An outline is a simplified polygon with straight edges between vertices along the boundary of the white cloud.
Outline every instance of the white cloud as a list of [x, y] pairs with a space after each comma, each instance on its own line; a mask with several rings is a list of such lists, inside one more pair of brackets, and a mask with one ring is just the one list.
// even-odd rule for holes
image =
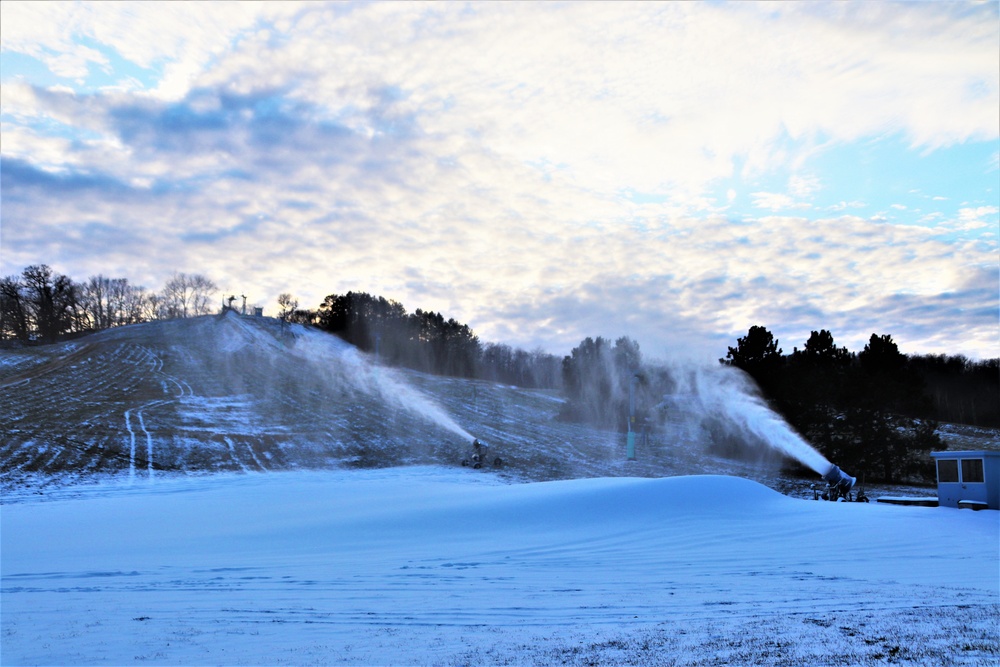
[[822, 189], [822, 184], [819, 178], [814, 175], [792, 175], [789, 180], [788, 189], [791, 196], [797, 199], [810, 199], [814, 194]]
[[833, 212], [841, 212], [851, 208], [855, 209], [864, 208], [868, 205], [866, 202], [856, 200], [850, 202], [842, 201], [837, 204], [828, 206], [825, 210]]
[[199, 3], [195, 5], [169, 2], [27, 2], [8, 0], [3, 3], [2, 39], [3, 50], [23, 53], [41, 59], [56, 76], [77, 79], [85, 77], [91, 64], [106, 68], [110, 64], [106, 55], [82, 43], [82, 39], [94, 40], [112, 49], [125, 59], [142, 68], [164, 67], [163, 77], [154, 93], [166, 99], [180, 99], [189, 91], [191, 83], [217, 57], [230, 50], [234, 41], [260, 21], [272, 21], [299, 11], [300, 3], [232, 2]]
[[761, 209], [767, 209], [772, 211], [776, 211], [798, 209], [807, 209], [812, 206], [807, 203], [795, 201], [790, 195], [781, 193], [759, 192], [752, 193], [753, 201], [753, 207]]
[[[971, 267], [991, 260], [994, 247], [948, 246], [928, 232], [849, 216], [811, 221], [785, 216], [735, 221], [717, 214], [707, 193], [721, 178], [792, 172], [785, 194], [754, 186], [752, 206], [778, 214], [809, 210], [825, 179], [798, 166], [818, 146], [898, 131], [925, 148], [996, 134], [996, 94], [949, 103], [963, 86], [995, 76], [996, 21], [938, 6], [912, 4], [872, 7], [833, 5], [550, 3], [192, 4], [50, 4], [37, 11], [52, 23], [20, 38], [4, 2], [4, 47], [42, 55], [68, 53], [64, 71], [99, 63], [99, 55], [76, 48], [75, 35], [89, 36], [143, 67], [163, 67], [157, 90], [140, 95], [125, 90], [79, 95], [4, 85], [4, 112], [27, 127], [4, 128], [4, 156], [47, 168], [76, 169], [93, 180], [56, 181], [28, 171], [4, 183], [4, 271], [45, 260], [78, 277], [102, 271], [154, 285], [174, 271], [204, 272], [269, 304], [279, 292], [295, 290], [304, 305], [316, 305], [330, 292], [362, 288], [468, 321], [486, 338], [566, 350], [584, 335], [632, 333], [654, 347], [675, 337], [700, 350], [709, 331], [728, 337], [753, 325], [855, 328], [844, 312], [873, 327], [887, 299], [903, 291], [929, 298], [964, 288]], [[996, 344], [974, 322], [964, 343], [980, 351]], [[969, 206], [954, 224], [977, 225], [997, 212]], [[622, 200], [620, 192], [642, 192], [664, 200], [641, 204]], [[827, 207], [837, 212], [868, 207], [856, 199]], [[67, 127], [85, 137], [67, 140]]]
[[[661, 5], [477, 5], [471, 12], [454, 5], [380, 5], [353, 8], [346, 13], [321, 5], [310, 5], [294, 19], [295, 40], [275, 43], [272, 32], [249, 37], [198, 84], [235, 86], [243, 92], [296, 79], [304, 83], [292, 92], [337, 116], [368, 111], [381, 105], [380, 90], [397, 89], [402, 95], [392, 105], [402, 113], [415, 113], [422, 129], [430, 133], [471, 134], [488, 149], [526, 163], [557, 162], [582, 185], [608, 192], [626, 185], [644, 192], [699, 192], [707, 181], [731, 174], [735, 157], [743, 156], [752, 170], [767, 170], [796, 158], [776, 144], [787, 132], [797, 139], [826, 134], [839, 141], [885, 131], [914, 112], [909, 107], [937, 106], [942, 92], [926, 81], [924, 70], [907, 65], [912, 49], [908, 42], [877, 39], [884, 16], [864, 13], [822, 21], [811, 12], [784, 10], [780, 23], [755, 6]], [[934, 34], [927, 16], [940, 15], [938, 8], [896, 7], [919, 31], [911, 36], [915, 44], [937, 39], [981, 63], [983, 28], [973, 30], [971, 43], [954, 44], [955, 33]], [[971, 136], [995, 134], [995, 123], [976, 115], [950, 113], [930, 143], [941, 145]], [[791, 185], [804, 193], [813, 193], [819, 184], [802, 175]], [[973, 118], [980, 124], [955, 134], [950, 125]], [[989, 79], [993, 69], [974, 69], [966, 77]], [[929, 134], [924, 122], [909, 127], [911, 136]], [[849, 52], [856, 66], [844, 69], [843, 53]], [[260, 67], [259, 53], [268, 52], [267, 68]], [[978, 103], [992, 113], [989, 98]]]
[[[393, 105], [403, 113], [416, 113], [425, 132], [476, 133], [477, 140], [496, 152], [530, 164], [557, 159], [581, 184], [607, 191], [626, 185], [645, 192], [699, 192], [707, 181], [730, 174], [735, 156], [743, 156], [751, 169], [766, 170], [796, 158], [775, 144], [786, 133], [797, 139], [824, 134], [841, 141], [881, 132], [900, 121], [917, 144], [942, 145], [972, 136], [996, 136], [993, 97], [969, 100], [964, 114], [913, 115], [940, 107], [956, 83], [995, 82], [996, 59], [981, 45], [996, 35], [995, 27], [930, 6], [894, 6], [892, 11], [839, 8], [773, 8], [761, 5], [484, 4], [472, 6], [381, 3], [370, 5], [259, 3], [92, 3], [12, 3], [12, 21], [5, 21], [4, 48], [38, 53], [47, 48], [80, 65], [102, 55], [73, 42], [76, 34], [101, 41], [140, 66], [164, 65], [157, 95], [179, 100], [194, 86], [222, 86], [234, 92], [292, 85], [291, 94], [314, 102], [335, 116], [377, 108], [381, 90], [395, 86], [404, 97]], [[790, 184], [791, 196], [804, 200], [818, 185], [808, 177], [796, 176]], [[928, 64], [927, 52], [956, 54]], [[901, 29], [907, 39], [884, 38]]]
[[83, 158], [72, 150], [71, 142], [64, 138], [41, 135], [29, 128], [7, 123], [3, 123], [1, 130], [3, 137], [3, 153], [5, 157], [28, 161], [32, 161], [41, 168], [53, 171], [60, 171], [64, 168], [71, 165], [79, 165], [83, 163]]
[[958, 213], [958, 218], [949, 227], [956, 231], [969, 231], [987, 228], [991, 225], [995, 228], [997, 227], [997, 215], [1000, 210], [997, 206], [981, 206], [979, 207], [969, 207], [961, 208]]

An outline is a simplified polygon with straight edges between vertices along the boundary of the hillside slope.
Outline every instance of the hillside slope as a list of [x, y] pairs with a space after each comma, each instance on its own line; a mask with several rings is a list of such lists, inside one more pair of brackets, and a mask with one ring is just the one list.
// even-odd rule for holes
[[639, 461], [627, 462], [620, 435], [555, 420], [562, 400], [556, 393], [384, 368], [333, 336], [297, 325], [285, 326], [276, 320], [229, 315], [154, 322], [105, 331], [65, 344], [0, 352], [0, 480], [6, 489], [66, 484], [105, 474], [147, 477], [170, 472], [261, 471], [293, 468], [370, 467], [437, 463], [458, 466], [474, 436], [480, 438], [505, 460], [504, 475], [533, 480], [626, 475], [649, 476], [722, 472], [741, 474], [779, 486], [776, 460], [762, 468], [709, 457], [702, 450], [703, 435], [696, 424], [679, 418], [639, 451]]
[[[389, 372], [368, 365], [353, 349], [335, 338], [297, 328], [284, 328], [274, 320], [243, 318], [231, 315], [164, 321], [105, 331], [71, 343], [4, 354], [0, 378], [0, 402], [7, 406], [1, 419], [3, 475], [8, 484], [31, 472], [58, 477], [113, 472], [150, 476], [160, 471], [262, 470], [333, 465], [354, 462], [369, 465], [392, 463], [411, 455], [409, 444], [442, 442], [441, 429], [415, 416], [393, 415], [373, 389], [376, 374]], [[401, 425], [395, 434], [389, 430], [393, 418]]]

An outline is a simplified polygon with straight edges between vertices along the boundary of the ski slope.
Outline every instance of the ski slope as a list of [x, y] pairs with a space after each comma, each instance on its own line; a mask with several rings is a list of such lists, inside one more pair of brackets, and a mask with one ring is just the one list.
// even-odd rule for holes
[[688, 476], [654, 479], [623, 477], [516, 483], [458, 468], [419, 466], [371, 470], [295, 471], [108, 481], [19, 498], [2, 511], [2, 659], [4, 664], [351, 665], [635, 664], [650, 665], [865, 665], [870, 664], [995, 665], [1000, 657], [1000, 537], [996, 512], [816, 502], [786, 497], [751, 480], [727, 476]]

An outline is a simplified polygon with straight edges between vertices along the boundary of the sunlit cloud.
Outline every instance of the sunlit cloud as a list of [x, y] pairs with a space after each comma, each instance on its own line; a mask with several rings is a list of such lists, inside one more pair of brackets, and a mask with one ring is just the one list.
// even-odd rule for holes
[[753, 199], [753, 206], [756, 208], [767, 209], [773, 211], [777, 211], [789, 209], [794, 209], [811, 208], [810, 204], [804, 202], [796, 201], [792, 196], [782, 193], [756, 192], [752, 193]]
[[[811, 329], [831, 328], [841, 344], [863, 343], [874, 330], [892, 334], [907, 349], [997, 356], [997, 295], [982, 268], [996, 264], [998, 192], [989, 179], [957, 184], [942, 180], [933, 197], [914, 193], [906, 162], [879, 156], [888, 135], [916, 160], [932, 159], [947, 147], [997, 145], [997, 7], [929, 4], [503, 3], [3, 3], [3, 57], [35, 58], [52, 80], [23, 71], [3, 79], [3, 275], [43, 261], [79, 279], [101, 271], [155, 286], [177, 271], [206, 273], [225, 289], [250, 294], [270, 311], [278, 293], [290, 291], [314, 307], [330, 292], [367, 290], [467, 321], [486, 339], [564, 352], [586, 335], [633, 335], [652, 351], [716, 355], [750, 326], [763, 323], [800, 346]], [[857, 144], [858, 163], [825, 162], [834, 147]]]
[[960, 231], [965, 231], [985, 228], [991, 225], [996, 229], [999, 209], [995, 206], [981, 206], [976, 208], [968, 207], [960, 209], [958, 219], [955, 223], [953, 228]]

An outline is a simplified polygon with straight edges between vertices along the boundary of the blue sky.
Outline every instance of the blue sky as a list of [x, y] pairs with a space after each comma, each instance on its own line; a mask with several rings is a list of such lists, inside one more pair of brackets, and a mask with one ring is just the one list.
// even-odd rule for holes
[[998, 3], [26, 3], [4, 0], [2, 11], [2, 202], [0, 274], [13, 275], [29, 264], [46, 263], [80, 281], [99, 273], [159, 289], [174, 272], [204, 273], [228, 293], [245, 294], [272, 313], [279, 293], [293, 292], [304, 306], [317, 306], [327, 294], [361, 289], [467, 322], [485, 339], [564, 354], [585, 336], [633, 336], [650, 356], [718, 357], [753, 325], [767, 326], [789, 352], [821, 327], [833, 332], [836, 342], [858, 352], [872, 333], [891, 334], [904, 352], [1000, 356], [998, 301], [1000, 42]]

